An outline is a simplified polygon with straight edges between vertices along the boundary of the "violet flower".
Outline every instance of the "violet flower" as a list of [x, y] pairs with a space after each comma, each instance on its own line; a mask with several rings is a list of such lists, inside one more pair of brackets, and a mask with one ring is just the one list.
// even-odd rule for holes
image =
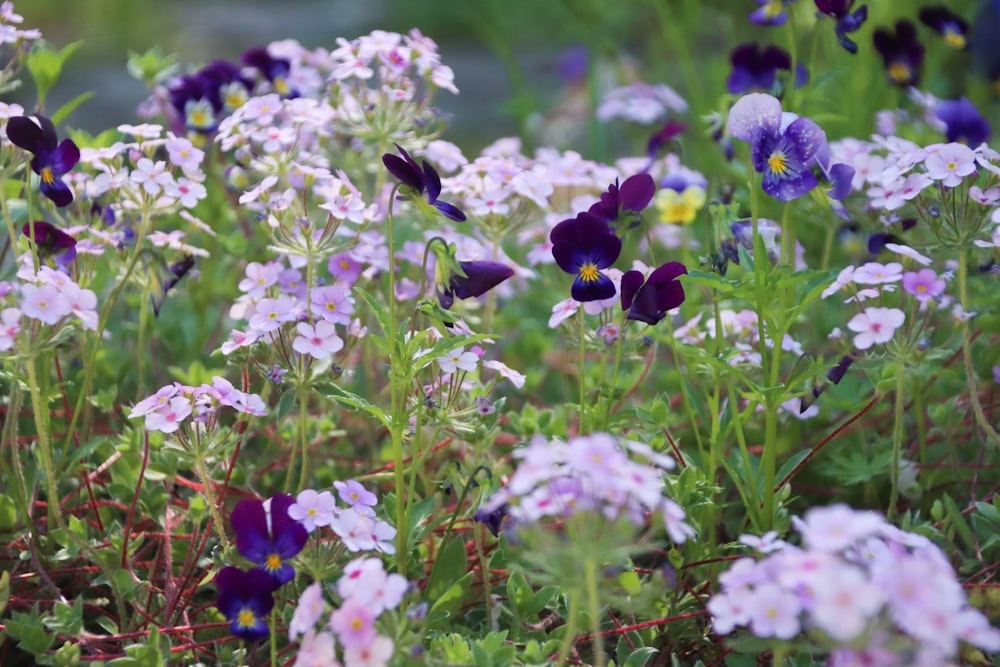
[[888, 78], [893, 84], [903, 87], [915, 86], [919, 79], [919, 69], [923, 62], [925, 54], [924, 48], [917, 38], [917, 33], [913, 24], [905, 20], [899, 20], [895, 26], [895, 32], [882, 28], [875, 31], [873, 41], [876, 51], [881, 55]]
[[65, 207], [73, 201], [73, 193], [60, 177], [70, 171], [77, 163], [80, 157], [79, 149], [71, 139], [64, 139], [60, 144], [54, 124], [46, 117], [36, 113], [37, 122], [26, 116], [11, 117], [7, 124], [6, 133], [12, 143], [34, 155], [30, 163], [32, 170], [40, 176], [40, 191], [59, 207]]
[[752, 12], [749, 17], [750, 21], [756, 24], [766, 26], [780, 26], [785, 24], [787, 20], [787, 13], [785, 9], [786, 0], [756, 0], [760, 7]]
[[36, 221], [29, 223], [25, 223], [21, 231], [29, 239], [33, 238], [39, 258], [54, 256], [57, 265], [66, 267], [72, 264], [76, 256], [76, 239], [52, 224], [45, 221]]
[[[730, 93], [736, 95], [753, 91], [762, 92], [770, 92], [774, 90], [779, 69], [789, 73], [791, 69], [791, 59], [787, 51], [771, 44], [761, 49], [757, 43], [748, 43], [736, 47], [731, 53], [730, 58], [733, 68], [727, 82], [727, 87]], [[795, 87], [800, 87], [808, 82], [808, 72], [800, 62], [796, 67]]]
[[290, 70], [290, 62], [286, 59], [273, 57], [265, 47], [257, 46], [249, 49], [241, 55], [241, 62], [256, 69], [274, 86], [274, 90], [281, 96], [287, 98], [298, 96], [298, 92], [292, 88], [288, 82]]
[[387, 153], [383, 155], [383, 163], [390, 173], [404, 185], [408, 186], [414, 196], [426, 194], [427, 202], [445, 216], [454, 221], [461, 222], [466, 220], [466, 215], [454, 205], [438, 199], [441, 191], [441, 180], [436, 170], [424, 159], [422, 167], [413, 159], [405, 149], [396, 144], [394, 144], [403, 157]]
[[269, 632], [266, 620], [274, 605], [273, 593], [275, 581], [267, 573], [257, 569], [244, 571], [236, 567], [229, 566], [222, 568], [214, 580], [219, 592], [215, 606], [231, 622], [230, 631], [236, 636], [252, 641], [266, 637]]
[[949, 142], [959, 142], [971, 146], [978, 146], [990, 139], [991, 129], [989, 122], [982, 116], [976, 106], [965, 96], [955, 101], [944, 101], [939, 104], [935, 112], [937, 116], [946, 125], [945, 136]]
[[856, 0], [815, 0], [815, 4], [820, 14], [826, 15], [835, 19], [835, 33], [840, 44], [849, 52], [853, 54], [857, 53], [858, 47], [847, 35], [858, 30], [867, 19], [867, 6], [863, 5], [852, 13], [851, 10]]
[[655, 180], [647, 173], [643, 172], [629, 177], [620, 186], [617, 179], [601, 196], [599, 201], [590, 207], [589, 213], [601, 217], [610, 225], [619, 226], [619, 222], [633, 226], [641, 221], [640, 213], [648, 206], [656, 190]]
[[462, 299], [479, 297], [514, 275], [514, 270], [505, 264], [491, 261], [462, 261], [458, 263], [463, 275], [456, 272], [452, 273], [446, 286], [438, 288], [438, 299], [442, 308], [449, 309], [453, 303], [455, 298]]
[[681, 305], [685, 298], [683, 287], [676, 279], [681, 275], [687, 274], [687, 268], [680, 262], [673, 261], [664, 264], [653, 271], [645, 281], [642, 272], [635, 270], [630, 270], [623, 275], [621, 283], [621, 301], [623, 310], [628, 311], [627, 318], [654, 325], [663, 320], [668, 311]]
[[965, 19], [951, 11], [948, 7], [942, 4], [935, 6], [922, 8], [918, 15], [919, 21], [941, 35], [949, 46], [958, 50], [965, 50], [968, 46], [967, 36], [969, 31], [969, 24]]
[[296, 501], [288, 494], [277, 494], [272, 498], [270, 506], [270, 526], [261, 501], [247, 499], [238, 503], [231, 516], [231, 525], [236, 533], [238, 551], [274, 579], [277, 587], [294, 579], [295, 570], [286, 561], [299, 553], [308, 539], [308, 531], [301, 523], [290, 518], [287, 510]]
[[809, 165], [812, 158], [826, 142], [825, 132], [810, 119], [799, 117], [784, 125], [781, 104], [776, 98], [766, 94], [752, 93], [741, 98], [731, 109], [728, 122], [729, 133], [736, 138], [750, 143], [753, 166], [756, 171], [763, 174], [762, 185], [764, 192], [781, 201], [790, 201], [799, 197], [811, 190], [817, 185], [817, 180]]
[[562, 270], [576, 276], [571, 291], [572, 298], [579, 302], [597, 301], [615, 297], [616, 289], [611, 279], [602, 272], [616, 261], [622, 249], [622, 241], [613, 233], [604, 219], [590, 212], [582, 212], [575, 217], [564, 220], [556, 225], [550, 233], [553, 257]]

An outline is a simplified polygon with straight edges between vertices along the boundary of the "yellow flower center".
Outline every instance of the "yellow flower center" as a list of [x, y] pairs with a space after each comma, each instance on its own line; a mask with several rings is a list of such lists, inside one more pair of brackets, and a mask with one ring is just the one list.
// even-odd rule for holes
[[784, 153], [780, 151], [775, 151], [768, 159], [768, 168], [774, 173], [778, 175], [783, 175], [788, 170], [787, 159]]
[[274, 80], [273, 84], [275, 89], [280, 95], [285, 96], [289, 94], [290, 88], [287, 82], [284, 78], [279, 77]]
[[249, 609], [242, 609], [239, 613], [237, 620], [238, 625], [242, 627], [252, 627], [256, 625], [256, 617], [253, 611]]
[[45, 167], [41, 169], [40, 177], [43, 183], [50, 185], [55, 182], [55, 175], [50, 167]]
[[909, 66], [905, 63], [896, 61], [890, 64], [888, 68], [888, 75], [891, 80], [896, 83], [905, 83], [911, 80], [911, 71]]
[[275, 571], [280, 569], [282, 565], [282, 560], [279, 554], [270, 554], [267, 559], [265, 565], [268, 570]]
[[917, 291], [921, 293], [925, 293], [928, 289], [926, 285], [918, 285], [916, 288]]
[[957, 165], [958, 166], [956, 162], [952, 161], [952, 162], [947, 163], [947, 169], [950, 171], [954, 171], [957, 169]]
[[944, 36], [945, 42], [951, 47], [958, 50], [965, 49], [967, 42], [964, 36], [957, 32], [947, 31]]
[[593, 282], [597, 281], [600, 275], [599, 270], [595, 264], [591, 262], [589, 262], [580, 267], [579, 272], [579, 276], [583, 282]]
[[783, 4], [784, 4], [782, 0], [773, 0], [766, 5], [765, 13], [769, 19], [778, 16], [783, 10]]

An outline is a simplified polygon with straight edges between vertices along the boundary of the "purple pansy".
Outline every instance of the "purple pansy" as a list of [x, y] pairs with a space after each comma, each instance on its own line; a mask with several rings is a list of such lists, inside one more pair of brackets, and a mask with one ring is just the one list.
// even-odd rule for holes
[[858, 30], [867, 19], [867, 6], [863, 5], [852, 13], [851, 10], [856, 0], [815, 0], [815, 4], [820, 14], [830, 16], [836, 20], [835, 30], [839, 43], [852, 54], [857, 53], [858, 47], [847, 35]]
[[218, 590], [216, 607], [231, 623], [230, 629], [233, 634], [244, 639], [252, 641], [266, 637], [269, 631], [266, 620], [274, 605], [273, 593], [274, 581], [272, 577], [258, 569], [244, 571], [236, 567], [229, 566], [222, 568], [214, 580]]
[[623, 275], [621, 283], [621, 301], [623, 310], [628, 312], [628, 319], [641, 321], [653, 326], [664, 319], [668, 311], [681, 305], [685, 298], [683, 287], [676, 279], [681, 275], [687, 274], [687, 268], [680, 262], [671, 261], [654, 270], [645, 281], [642, 272], [635, 270], [630, 270]]
[[770, 26], [779, 26], [784, 25], [787, 20], [787, 13], [785, 9], [786, 0], [755, 0], [760, 7], [752, 12], [749, 17], [750, 21], [759, 25]]
[[80, 157], [79, 149], [71, 139], [65, 139], [60, 143], [53, 123], [46, 116], [35, 115], [37, 122], [26, 116], [11, 117], [7, 124], [6, 132], [10, 141], [19, 147], [32, 153], [31, 168], [40, 178], [40, 191], [61, 208], [73, 202], [73, 193], [60, 177], [70, 171], [77, 163]]
[[617, 179], [601, 196], [599, 201], [590, 207], [589, 213], [602, 218], [609, 224], [617, 226], [619, 222], [626, 223], [630, 226], [639, 222], [640, 218], [639, 214], [648, 206], [656, 191], [655, 180], [647, 173], [643, 172], [629, 177], [620, 186]]
[[31, 223], [25, 223], [21, 231], [29, 239], [33, 238], [39, 257], [45, 257], [54, 256], [57, 266], [70, 266], [76, 258], [76, 239], [50, 223], [43, 221], [35, 221]]
[[290, 69], [290, 62], [286, 59], [273, 57], [265, 47], [257, 46], [249, 49], [241, 55], [241, 62], [258, 70], [274, 87], [275, 92], [284, 97], [288, 98], [297, 97], [299, 93], [290, 87], [288, 80]]
[[[757, 43], [741, 44], [733, 50], [730, 57], [733, 68], [727, 82], [727, 87], [730, 93], [735, 95], [753, 91], [772, 91], [775, 87], [778, 70], [791, 71], [791, 58], [785, 50], [771, 44], [761, 49]], [[796, 69], [796, 87], [800, 87], [808, 82], [808, 72], [800, 62]]]
[[970, 146], [977, 146], [988, 141], [991, 135], [991, 128], [989, 123], [980, 113], [976, 106], [966, 96], [958, 100], [941, 102], [936, 109], [936, 115], [946, 126], [945, 134], [948, 141], [964, 143]]
[[931, 7], [926, 7], [920, 10], [918, 17], [921, 22], [943, 36], [946, 43], [953, 48], [960, 50], [966, 49], [968, 45], [967, 37], [969, 30], [968, 21], [953, 12], [945, 4]]
[[616, 289], [611, 279], [602, 272], [616, 261], [621, 251], [622, 241], [613, 233], [604, 219], [590, 212], [581, 212], [576, 217], [564, 220], [556, 225], [550, 233], [553, 257], [561, 269], [576, 276], [571, 291], [572, 299], [581, 302], [597, 301], [614, 297]]
[[443, 215], [455, 221], [460, 222], [466, 220], [465, 214], [454, 205], [438, 199], [441, 191], [441, 181], [437, 171], [425, 160], [421, 168], [405, 149], [396, 144], [397, 149], [403, 157], [387, 153], [383, 155], [383, 164], [395, 178], [412, 190], [414, 195], [426, 194], [427, 201]]
[[728, 126], [730, 134], [736, 138], [750, 143], [753, 166], [756, 171], [763, 174], [762, 185], [764, 192], [782, 201], [790, 201], [813, 189], [818, 183], [809, 165], [814, 156], [826, 142], [825, 132], [809, 119], [799, 116], [784, 126], [780, 101], [767, 94], [753, 93], [740, 98], [730, 111]]
[[469, 261], [458, 263], [464, 275], [454, 272], [450, 277], [446, 286], [438, 289], [438, 298], [442, 308], [449, 309], [455, 298], [462, 299], [479, 297], [514, 275], [513, 269], [503, 263], [490, 261]]
[[231, 516], [231, 525], [236, 533], [238, 551], [274, 579], [279, 586], [291, 581], [296, 571], [286, 561], [299, 553], [308, 539], [308, 532], [302, 524], [289, 517], [288, 509], [296, 500], [287, 494], [276, 494], [270, 502], [270, 527], [262, 501], [246, 499], [238, 503]]
[[893, 84], [905, 87], [916, 85], [919, 79], [919, 70], [923, 62], [925, 53], [924, 48], [917, 38], [916, 28], [910, 21], [900, 20], [895, 24], [895, 32], [882, 28], [875, 31], [873, 38], [874, 47], [882, 58], [885, 70], [889, 79]]

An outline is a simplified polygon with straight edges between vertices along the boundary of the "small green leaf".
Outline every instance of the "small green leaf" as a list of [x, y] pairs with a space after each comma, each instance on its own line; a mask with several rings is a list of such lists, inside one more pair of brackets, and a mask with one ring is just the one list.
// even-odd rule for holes
[[84, 102], [94, 96], [94, 91], [88, 91], [78, 95], [66, 103], [51, 115], [52, 123], [57, 125], [64, 121], [72, 112]]

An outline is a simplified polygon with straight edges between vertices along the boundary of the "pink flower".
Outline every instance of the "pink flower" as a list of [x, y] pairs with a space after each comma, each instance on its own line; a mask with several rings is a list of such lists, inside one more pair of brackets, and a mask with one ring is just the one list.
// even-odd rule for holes
[[377, 635], [374, 627], [375, 615], [374, 611], [369, 605], [354, 598], [348, 598], [341, 607], [332, 613], [329, 624], [330, 628], [338, 637], [345, 648], [363, 648], [369, 646], [375, 639]]
[[317, 633], [310, 628], [303, 638], [293, 667], [339, 667], [336, 657], [335, 641], [332, 635], [326, 631]]
[[856, 315], [847, 324], [848, 329], [857, 333], [854, 339], [854, 345], [860, 350], [869, 349], [874, 343], [882, 344], [891, 340], [896, 330], [903, 325], [905, 318], [903, 311], [897, 308], [871, 307]]
[[479, 360], [478, 356], [473, 352], [465, 352], [464, 348], [460, 347], [446, 353], [446, 356], [437, 359], [437, 362], [442, 372], [448, 374], [454, 373], [458, 370], [469, 372], [475, 372]]
[[303, 322], [296, 326], [299, 335], [292, 343], [293, 349], [301, 354], [307, 354], [317, 359], [325, 359], [343, 348], [345, 342], [337, 335], [335, 325], [326, 321], [320, 321], [313, 325]]
[[876, 285], [901, 281], [902, 275], [902, 265], [897, 262], [892, 262], [884, 265], [877, 262], [869, 262], [856, 269], [853, 275], [853, 281], [858, 284], [865, 285]]
[[931, 269], [923, 269], [918, 272], [908, 272], [904, 274], [902, 280], [903, 288], [921, 302], [925, 302], [940, 295], [944, 292], [946, 286], [946, 282], [937, 276], [936, 272]]
[[328, 322], [346, 325], [350, 323], [353, 306], [345, 290], [337, 284], [323, 287], [315, 288], [310, 293], [311, 299], [310, 312]]
[[976, 172], [975, 152], [967, 146], [956, 143], [942, 145], [938, 150], [929, 154], [924, 162], [927, 173], [932, 179], [942, 181], [942, 185], [949, 187], [955, 187], [961, 184], [962, 178]]
[[24, 315], [49, 325], [53, 325], [71, 312], [70, 303], [55, 286], [48, 284], [38, 286], [28, 283], [21, 286], [22, 299], [21, 308]]
[[157, 430], [167, 434], [175, 432], [179, 428], [180, 422], [192, 414], [192, 406], [190, 398], [183, 396], [175, 396], [164, 405], [158, 409], [148, 413], [145, 418], [145, 429], [150, 430]]
[[325, 609], [325, 603], [322, 591], [322, 587], [319, 582], [315, 582], [303, 590], [289, 626], [289, 638], [294, 641], [300, 634], [305, 634], [308, 639], [308, 633], [313, 631], [315, 625], [319, 620]]
[[354, 667], [385, 667], [393, 655], [394, 643], [389, 637], [377, 636], [367, 647], [345, 647], [344, 654], [345, 663]]
[[13, 308], [5, 308], [0, 315], [0, 351], [5, 351], [10, 349], [14, 346], [15, 339], [21, 328], [20, 324], [22, 315], [20, 310]]
[[748, 601], [748, 607], [750, 618], [750, 626], [754, 634], [759, 637], [776, 637], [780, 639], [790, 639], [798, 633], [800, 628], [798, 617], [801, 607], [799, 599], [793, 594], [772, 583], [766, 583], [755, 588], [753, 594]]
[[555, 304], [552, 309], [552, 315], [548, 322], [548, 326], [553, 329], [558, 327], [561, 323], [575, 314], [580, 306], [580, 303], [571, 298]]
[[525, 375], [510, 368], [501, 362], [496, 360], [489, 360], [482, 363], [484, 367], [495, 371], [500, 375], [511, 382], [517, 388], [521, 388], [525, 385], [526, 379]]
[[296, 501], [288, 509], [289, 517], [302, 523], [311, 534], [317, 526], [329, 526], [334, 519], [336, 511], [336, 502], [332, 494], [328, 491], [318, 492], [311, 489], [306, 489], [298, 494]]

